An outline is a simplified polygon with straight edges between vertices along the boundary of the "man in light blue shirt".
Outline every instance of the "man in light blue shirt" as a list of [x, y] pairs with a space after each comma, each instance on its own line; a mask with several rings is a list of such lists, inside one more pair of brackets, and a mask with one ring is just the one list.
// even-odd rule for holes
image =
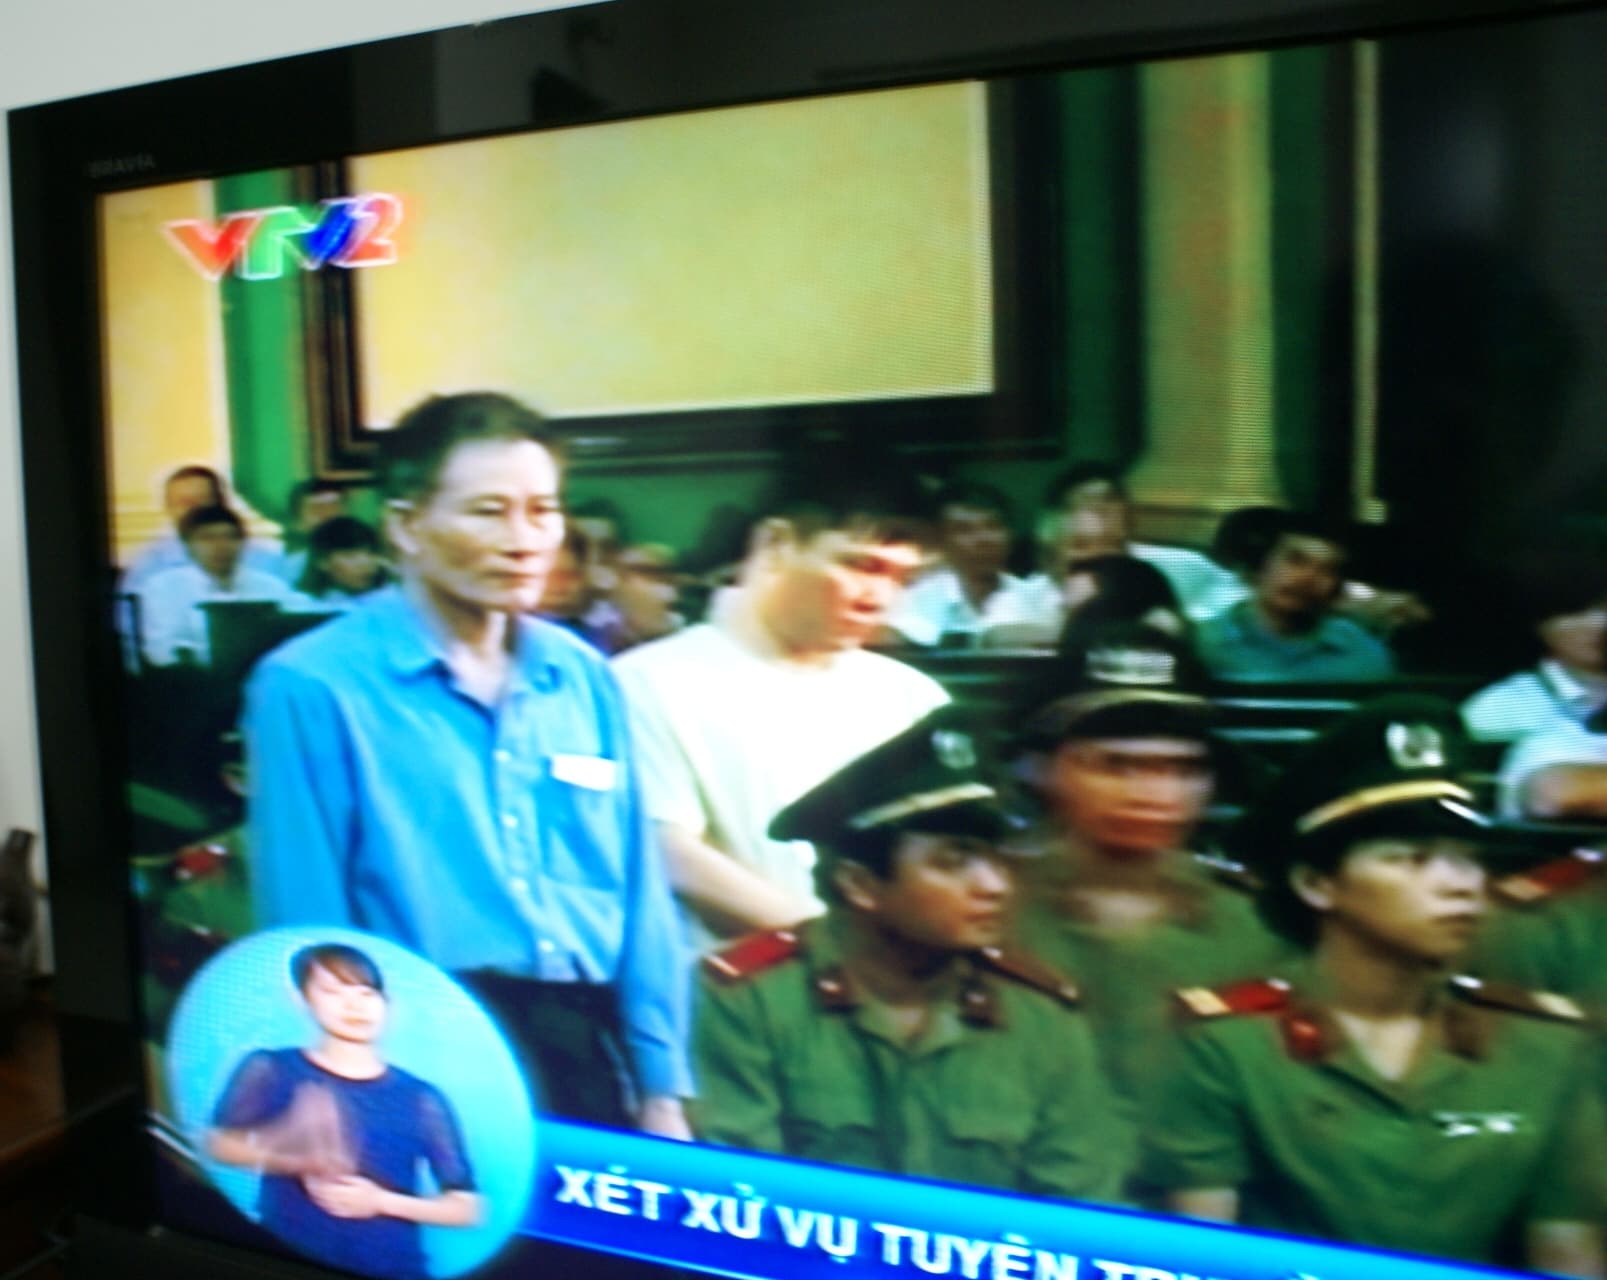
[[544, 1111], [684, 1138], [686, 965], [669, 887], [641, 805], [619, 694], [601, 658], [558, 627], [530, 618], [563, 535], [558, 464], [540, 417], [506, 396], [475, 394], [430, 399], [388, 431], [379, 474], [402, 583], [265, 658], [248, 686], [245, 722], [251, 776], [248, 825], [259, 924], [345, 924], [396, 940], [453, 972], [484, 1000], [533, 1068]]

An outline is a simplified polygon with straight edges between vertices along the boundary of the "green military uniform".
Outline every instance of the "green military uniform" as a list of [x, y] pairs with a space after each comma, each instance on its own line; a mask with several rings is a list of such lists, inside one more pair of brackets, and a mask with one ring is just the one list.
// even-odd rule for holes
[[1545, 863], [1529, 871], [1503, 877], [1491, 884], [1492, 912], [1469, 964], [1475, 971], [1495, 978], [1576, 997], [1594, 1010], [1607, 1012], [1607, 864], [1595, 850], [1579, 850], [1570, 856]]
[[1110, 1081], [1129, 1110], [1144, 1108], [1175, 1038], [1176, 1017], [1171, 994], [1179, 986], [1211, 984], [1263, 973], [1277, 973], [1295, 954], [1291, 946], [1271, 933], [1257, 916], [1250, 893], [1251, 879], [1187, 854], [1168, 855], [1158, 889], [1166, 898], [1165, 918], [1128, 932], [1117, 933], [1101, 928], [1078, 911], [1076, 867], [1051, 853], [1033, 868], [1016, 933], [1025, 949], [1074, 979], [1084, 991], [1084, 1007]]
[[1180, 1061], [1145, 1141], [1144, 1178], [1166, 1189], [1237, 1188], [1242, 1222], [1248, 1225], [1463, 1259], [1511, 1264], [1512, 1229], [1540, 1220], [1592, 1221], [1602, 1212], [1601, 1155], [1607, 1135], [1593, 1073], [1596, 1060], [1576, 1007], [1517, 989], [1448, 984], [1430, 1009], [1427, 1045], [1402, 1081], [1383, 1079], [1348, 1041], [1322, 999], [1323, 983], [1311, 968], [1295, 975], [1293, 991], [1271, 982], [1181, 993], [1201, 1020], [1181, 1037]]
[[1049, 974], [989, 952], [957, 956], [945, 996], [933, 1005], [925, 1031], [911, 1044], [900, 1036], [887, 1009], [855, 984], [841, 964], [838, 942], [828, 918], [786, 935], [762, 935], [705, 961], [693, 1041], [698, 1086], [692, 1121], [700, 1139], [759, 1151], [1046, 1195], [1098, 1199], [1113, 1196], [1119, 1174], [1112, 1156], [1110, 1095], [1099, 1069], [1087, 1023], [1074, 1009], [1075, 992]]

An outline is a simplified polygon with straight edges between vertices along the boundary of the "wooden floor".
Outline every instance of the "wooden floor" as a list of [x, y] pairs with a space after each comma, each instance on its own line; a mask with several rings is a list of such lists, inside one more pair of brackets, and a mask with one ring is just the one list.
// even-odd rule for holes
[[[52, 1237], [64, 1227], [67, 1193], [62, 1157], [64, 1110], [56, 1029], [47, 989], [35, 990], [15, 1041], [0, 1050], [0, 1276], [9, 1275], [49, 1249]], [[55, 1261], [45, 1261], [23, 1273], [31, 1280], [55, 1280], [64, 1273]]]

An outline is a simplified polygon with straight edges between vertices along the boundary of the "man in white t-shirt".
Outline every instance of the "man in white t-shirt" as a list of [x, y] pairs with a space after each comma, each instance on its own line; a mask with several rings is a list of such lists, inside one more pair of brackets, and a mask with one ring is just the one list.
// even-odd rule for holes
[[722, 938], [793, 924], [823, 910], [812, 881], [814, 850], [807, 842], [771, 840], [765, 832], [776, 812], [846, 764], [948, 700], [940, 685], [909, 666], [861, 648], [884, 626], [889, 609], [924, 559], [919, 521], [869, 502], [827, 512], [819, 505], [784, 509], [755, 526], [737, 586], [721, 598], [713, 620], [632, 650], [613, 662], [629, 708], [648, 810], [657, 825], [672, 881], [688, 916], [693, 943], [701, 949]]
[[[1006, 571], [1012, 539], [1008, 506], [1001, 492], [984, 484], [962, 483], [949, 486], [936, 499], [938, 539], [943, 561], [912, 585], [889, 614], [888, 624], [901, 638], [917, 645], [974, 647], [994, 628], [1036, 621], [1044, 611], [1038, 594], [1025, 589], [1024, 580]], [[1052, 603], [1049, 618], [1051, 625], [1059, 616]]]

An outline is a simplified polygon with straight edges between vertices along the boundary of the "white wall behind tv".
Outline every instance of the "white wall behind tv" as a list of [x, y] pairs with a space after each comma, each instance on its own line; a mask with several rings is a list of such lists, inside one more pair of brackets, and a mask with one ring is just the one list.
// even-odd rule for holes
[[[295, 54], [569, 5], [576, 0], [278, 0], [271, 4], [219, 4], [211, 0], [0, 0], [0, 110]], [[9, 163], [5, 133], [0, 132], [0, 415], [0, 832], [11, 826], [42, 827], [41, 781], [38, 771], [24, 552], [10, 212]]]

